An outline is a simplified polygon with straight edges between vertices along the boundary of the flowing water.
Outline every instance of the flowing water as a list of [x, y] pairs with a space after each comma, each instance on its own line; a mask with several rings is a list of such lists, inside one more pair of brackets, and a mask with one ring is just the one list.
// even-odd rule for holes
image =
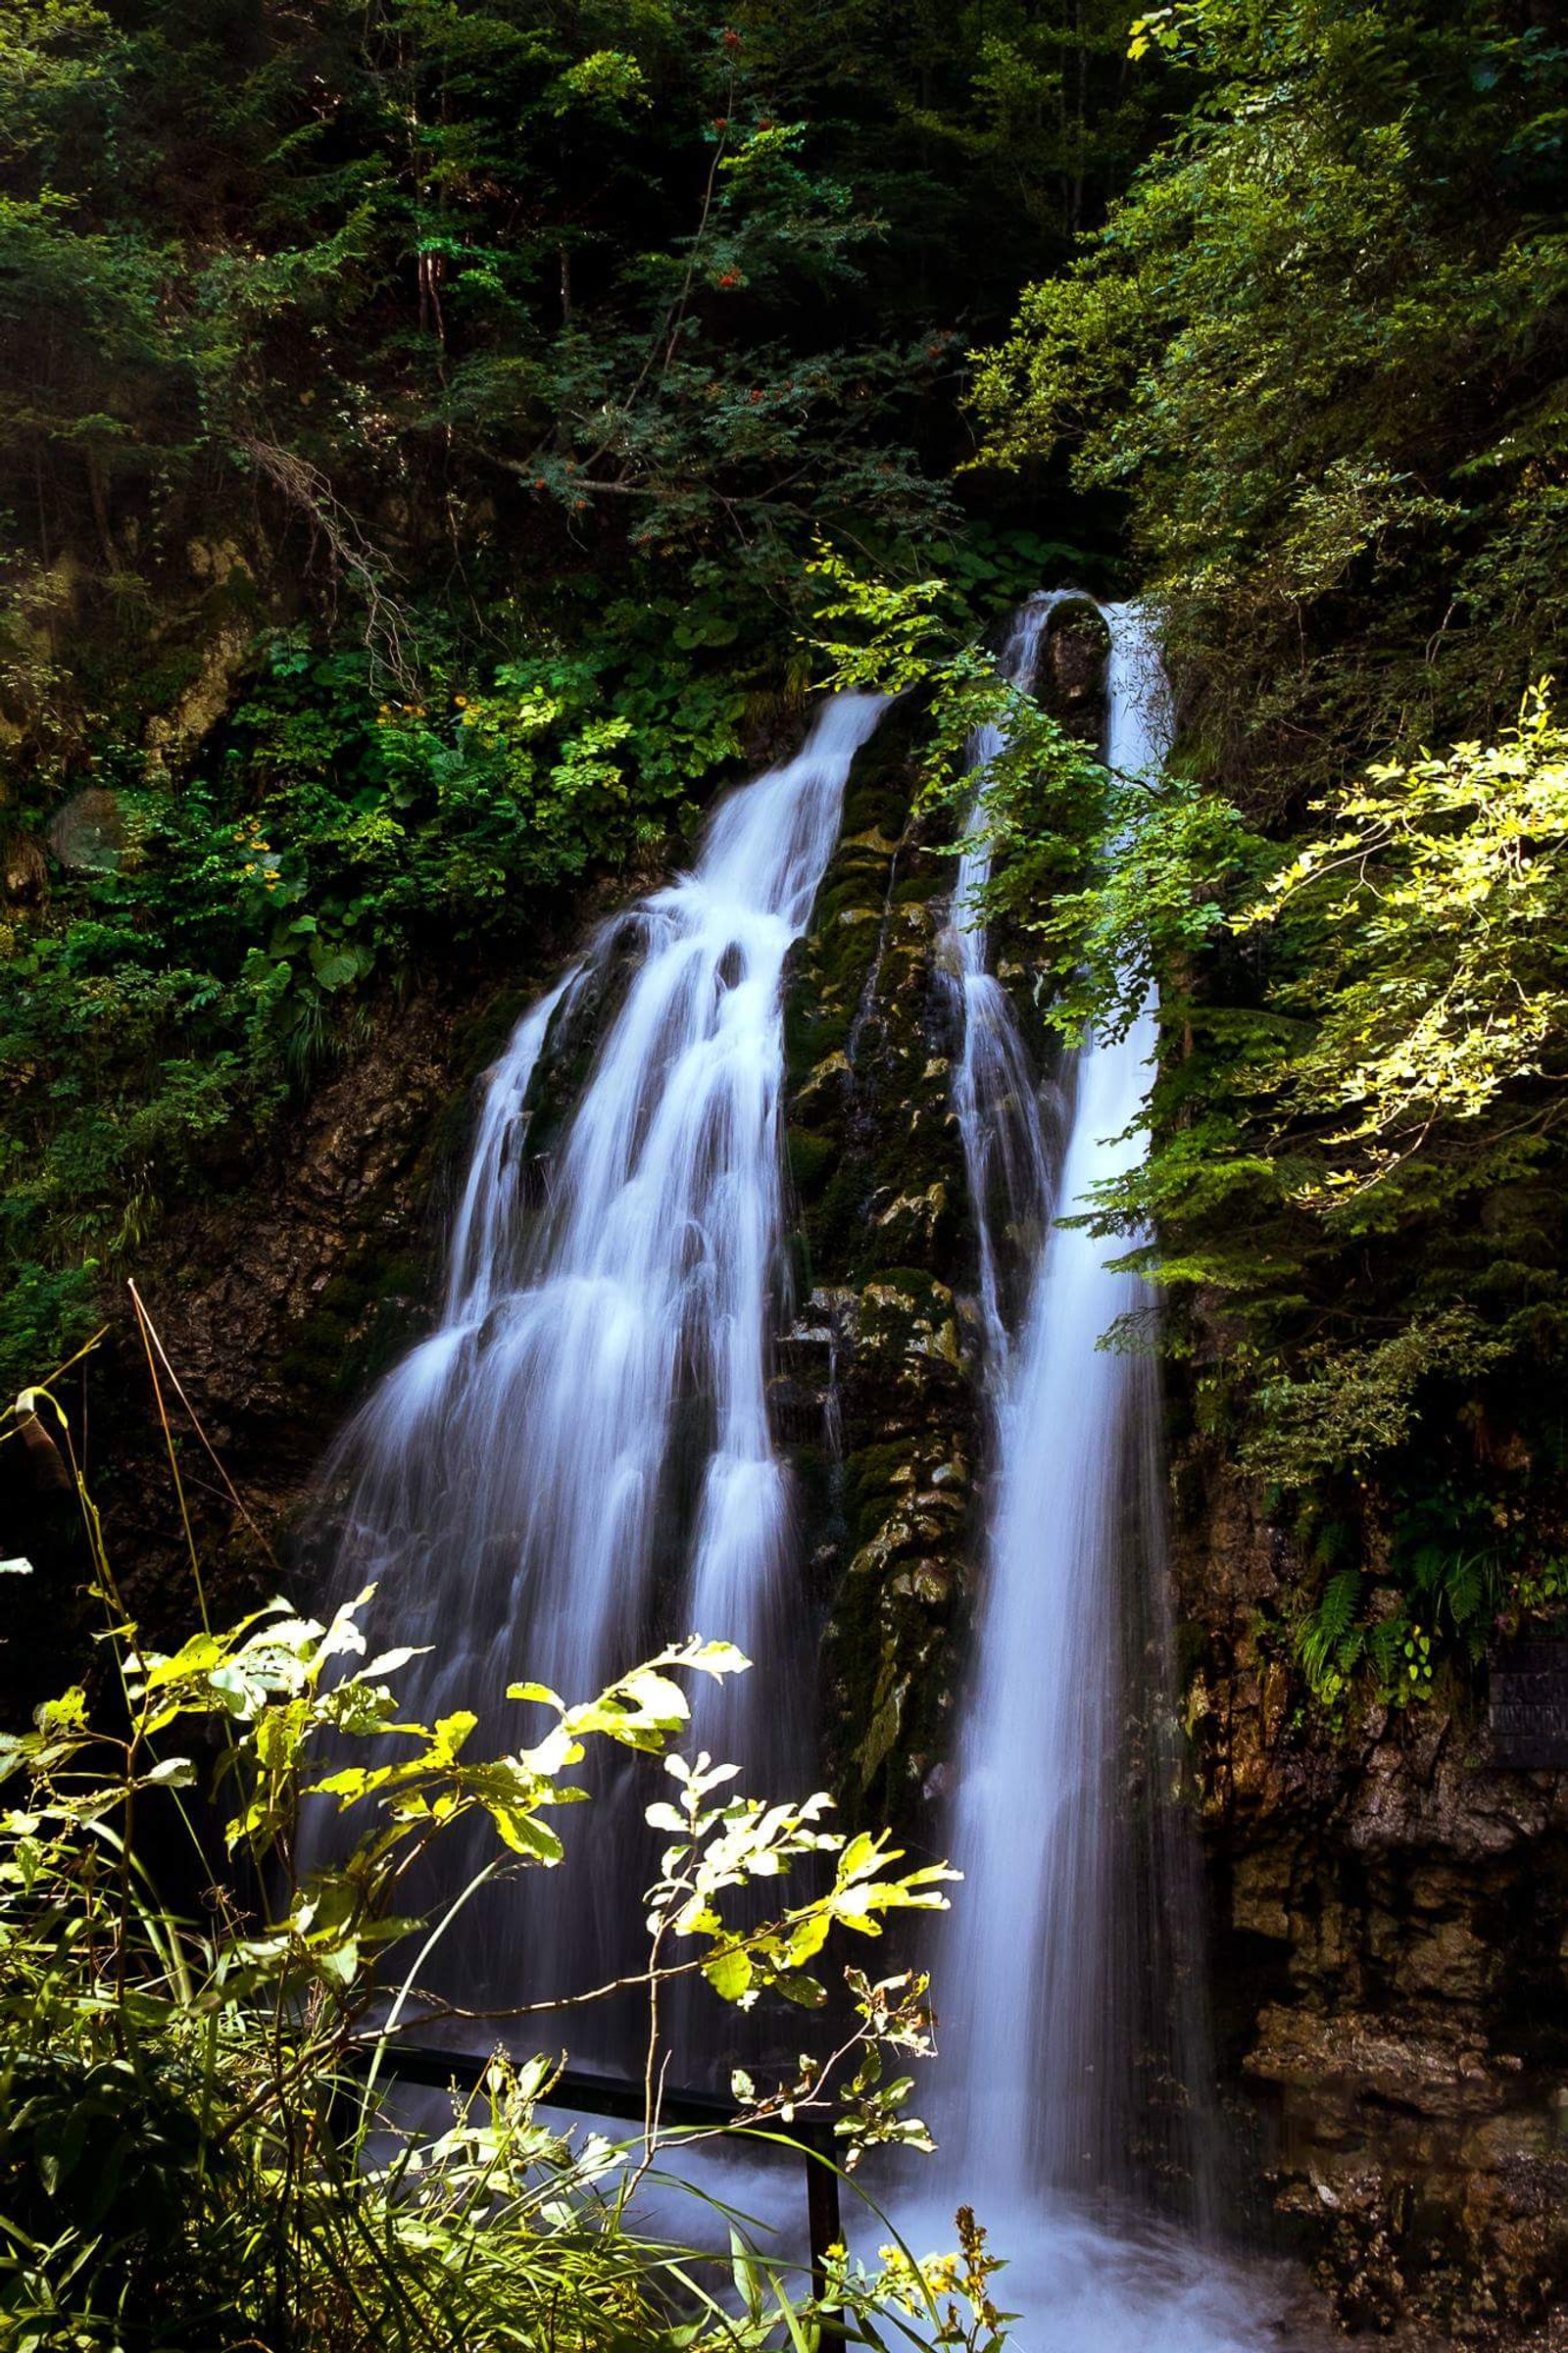
[[[1106, 1263], [1125, 1250], [1061, 1222], [1136, 1162], [1156, 1029], [1151, 1001], [1121, 1037], [1089, 1036], [1066, 1061], [1058, 1089], [1034, 1087], [1011, 1002], [989, 976], [978, 908], [990, 862], [984, 833], [986, 763], [1002, 747], [995, 735], [976, 738], [976, 839], [955, 895], [967, 1034], [955, 1087], [978, 1224], [992, 1411], [991, 1498], [947, 1846], [963, 1875], [934, 1969], [942, 2039], [933, 2098], [943, 2147], [936, 2166], [953, 2198], [971, 2199], [1012, 2261], [999, 2299], [1023, 2311], [1017, 2341], [1031, 2353], [1209, 2353], [1261, 2342], [1249, 2295], [1197, 2243], [1213, 2219], [1217, 2158], [1207, 2108], [1195, 1858], [1178, 1810], [1179, 1745], [1171, 1716], [1157, 1386], [1148, 1357], [1100, 1344], [1149, 1305], [1143, 1278]], [[1125, 775], [1156, 775], [1170, 744], [1169, 698], [1152, 630], [1137, 605], [1102, 607], [1110, 635], [1106, 760]], [[1058, 597], [1024, 607], [1002, 657], [1004, 673], [1026, 686]], [[931, 2184], [900, 2219], [938, 2220]], [[1005, 1267], [1023, 1260], [1018, 1308], [1009, 1315]], [[1064, 1150], [1053, 1151], [1054, 1103], [1068, 1102]]]
[[[441, 1327], [386, 1380], [345, 1442], [354, 1490], [340, 1586], [375, 1581], [400, 1641], [434, 1644], [431, 1672], [407, 1694], [429, 1717], [462, 1704], [504, 1733], [507, 1683], [525, 1673], [573, 1697], [589, 1694], [665, 1639], [697, 1630], [731, 1641], [767, 1665], [707, 1703], [697, 1729], [708, 1745], [744, 1763], [755, 1787], [787, 1788], [811, 1770], [808, 1676], [787, 1582], [789, 1495], [765, 1410], [770, 1338], [782, 1286], [782, 973], [836, 840], [849, 764], [877, 722], [880, 698], [843, 695], [822, 705], [801, 754], [730, 796], [715, 812], [694, 869], [606, 927], [579, 964], [525, 1016], [490, 1080], [454, 1237]], [[594, 1985], [632, 1957], [647, 1871], [634, 1816], [606, 1786], [593, 1830], [594, 1866], [561, 1901], [549, 1884], [486, 1906], [487, 1934], [457, 1938], [448, 1994], [500, 2004]], [[598, 1045], [547, 1153], [530, 1153], [531, 1104], [598, 1028]]]
[[[820, 708], [803, 751], [721, 804], [692, 871], [612, 921], [522, 1021], [489, 1082], [453, 1236], [441, 1326], [384, 1383], [344, 1442], [353, 1496], [339, 1582], [376, 1581], [399, 1640], [435, 1645], [418, 1710], [471, 1706], [511, 1739], [504, 1686], [523, 1672], [575, 1696], [690, 1630], [733, 1641], [766, 1663], [709, 1705], [698, 1734], [767, 1791], [813, 1782], [809, 1634], [795, 1585], [788, 1479], [768, 1427], [769, 1339], [783, 1307], [782, 976], [835, 843], [849, 765], [877, 723], [878, 699], [841, 696]], [[1158, 1403], [1150, 1360], [1098, 1345], [1146, 1299], [1140, 1278], [1108, 1268], [1106, 1245], [1053, 1219], [1133, 1163], [1155, 1029], [1152, 1004], [1120, 1038], [1089, 1038], [1045, 1086], [987, 956], [984, 770], [1001, 738], [976, 738], [976, 836], [961, 860], [945, 958], [962, 1019], [954, 1094], [975, 1216], [991, 1432], [991, 1502], [949, 1841], [964, 1877], [936, 1964], [943, 2046], [934, 2094], [944, 2150], [919, 2190], [898, 2191], [899, 2222], [922, 2244], [951, 2244], [953, 2205], [972, 2200], [1012, 2261], [1000, 2300], [1019, 2306], [1024, 2353], [1244, 2353], [1263, 2341], [1251, 2300], [1200, 2245], [1212, 2190], [1192, 1857], [1176, 1808], [1179, 1745], [1169, 1714]], [[453, 1998], [508, 2005], [598, 1982], [635, 1959], [636, 1893], [649, 1876], [636, 1806], [609, 1774], [564, 1902], [535, 1874], [458, 1936], [444, 1988]], [[1109, 760], [1134, 775], [1157, 771], [1169, 740], [1168, 701], [1154, 644], [1137, 607], [1109, 606]], [[1058, 597], [1024, 607], [1002, 656], [1005, 673], [1026, 687]], [[579, 2063], [626, 2063], [628, 2021], [572, 2043]], [[675, 2071], [704, 2072], [689, 2042]]]
[[[1127, 2181], [1139, 1956], [1129, 1951], [1135, 1860], [1127, 1851], [1122, 1798], [1128, 1551], [1149, 1537], [1147, 1485], [1138, 1479], [1138, 1406], [1148, 1394], [1132, 1357], [1098, 1345], [1141, 1301], [1141, 1279], [1106, 1267], [1107, 1247], [1081, 1228], [1050, 1224], [1059, 1185], [1038, 1121], [1030, 1151], [1011, 1150], [1001, 1201], [994, 1184], [974, 1187], [984, 1268], [1000, 1257], [997, 1219], [1048, 1234], [1030, 1262], [1020, 1328], [1009, 1330], [993, 1302], [993, 1499], [981, 1571], [974, 1663], [964, 1711], [951, 1844], [967, 1881], [943, 1958], [947, 2040], [966, 2110], [957, 2130], [965, 2161], [1005, 2185], [1028, 2180], [1092, 2193]], [[1069, 1211], [1134, 1161], [1153, 1042], [1153, 1008], [1147, 1005], [1122, 1039], [1086, 1039], [1065, 1072], [1071, 1111], [1058, 1193]], [[964, 994], [983, 1038], [964, 1052], [955, 1098], [972, 1168], [992, 1154], [998, 1130], [1025, 1131], [1024, 1053], [1006, 994], [968, 975], [986, 950], [973, 910], [985, 854], [975, 883], [956, 897], [969, 926]], [[1134, 607], [1111, 607], [1106, 760], [1128, 774], [1156, 772], [1168, 743], [1167, 702], [1156, 654]], [[1024, 608], [1004, 661], [1025, 679], [1053, 601]], [[979, 824], [985, 816], [984, 763], [998, 746], [977, 742]]]
[[[981, 779], [969, 838], [962, 848], [946, 949], [957, 985], [960, 1040], [954, 1080], [954, 1105], [958, 1119], [978, 1244], [978, 1284], [989, 1381], [997, 1383], [1010, 1354], [1020, 1274], [1025, 1285], [1043, 1239], [1053, 1193], [1052, 1156], [1039, 1081], [1023, 1044], [1012, 1001], [991, 970], [981, 906], [992, 867], [992, 847], [984, 827], [984, 776], [988, 764], [1005, 749], [1002, 729], [994, 721], [977, 730], [968, 747], [969, 767]], [[1033, 679], [1041, 642], [1052, 613], [1065, 599], [1060, 592], [1035, 596], [1016, 613], [998, 661], [999, 672], [1009, 684], [1027, 690]]]

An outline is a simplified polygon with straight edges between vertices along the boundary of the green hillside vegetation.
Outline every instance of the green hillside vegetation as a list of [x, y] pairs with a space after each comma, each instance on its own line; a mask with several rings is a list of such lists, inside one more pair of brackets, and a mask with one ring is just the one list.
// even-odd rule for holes
[[1178, 1329], [1198, 1357], [1200, 1414], [1282, 1488], [1330, 1581], [1298, 1639], [1326, 1694], [1370, 1655], [1385, 1685], [1426, 1687], [1434, 1660], [1562, 1593], [1564, 1268], [1568, 740], [1552, 710], [1568, 639], [1568, 244], [1562, 203], [1568, 55], [1544, 10], [1197, 1], [1146, 17], [1135, 44], [1200, 77], [1200, 94], [1071, 266], [1026, 290], [1012, 332], [982, 357], [976, 391], [989, 464], [1025, 470], [1065, 453], [1078, 482], [1122, 493], [1136, 571], [1160, 603], [1184, 721], [1177, 774], [1163, 794], [1117, 797], [1115, 874], [1041, 914], [1076, 1014], [1115, 1017], [1157, 977], [1165, 1041], [1150, 1164], [1106, 1207], [1108, 1232], [1153, 1227], [1160, 1279], [1202, 1302]]

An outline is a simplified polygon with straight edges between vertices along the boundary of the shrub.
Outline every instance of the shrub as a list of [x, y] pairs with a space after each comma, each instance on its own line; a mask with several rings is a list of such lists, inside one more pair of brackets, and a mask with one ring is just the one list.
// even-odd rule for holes
[[[9, 2346], [152, 2353], [374, 2348], [812, 2346], [831, 2296], [836, 2327], [916, 2306], [943, 2343], [999, 2343], [982, 2250], [920, 2267], [901, 2247], [879, 2272], [835, 2259], [813, 2287], [740, 2240], [727, 2264], [643, 2233], [627, 2199], [669, 2140], [656, 2130], [661, 1993], [699, 1973], [722, 1999], [748, 2007], [765, 1989], [811, 2009], [827, 1999], [815, 1966], [833, 1931], [875, 1936], [890, 1913], [942, 1906], [945, 1866], [905, 1871], [885, 1833], [847, 1839], [822, 1827], [826, 1796], [773, 1805], [737, 1791], [734, 1768], [673, 1747], [690, 1715], [681, 1678], [740, 1673], [749, 1663], [725, 1643], [683, 1642], [578, 1706], [523, 1682], [508, 1697], [543, 1714], [543, 1731], [499, 1758], [473, 1759], [471, 1713], [420, 1726], [402, 1717], [394, 1687], [409, 1650], [366, 1658], [362, 1594], [323, 1623], [275, 1601], [228, 1630], [204, 1627], [171, 1655], [145, 1649], [120, 1599], [91, 1502], [82, 1490], [114, 1683], [95, 1706], [80, 1686], [39, 1709], [32, 1732], [0, 1741], [0, 2335]], [[666, 1842], [648, 1903], [649, 1962], [633, 1980], [650, 2005], [650, 2114], [633, 2143], [564, 2137], [538, 2117], [560, 2064], [500, 2053], [436, 2133], [400, 2129], [384, 2097], [390, 2044], [413, 2017], [426, 2027], [443, 2014], [417, 1978], [442, 1923], [400, 1916], [411, 1870], [468, 1817], [488, 1818], [496, 1850], [459, 1903], [502, 1873], [563, 1864], [557, 1810], [582, 1796], [571, 1776], [589, 1748], [608, 1743], [661, 1760], [673, 1793], [647, 1808]], [[922, 1978], [846, 1971], [854, 2013], [834, 2054], [770, 2086], [734, 2079], [742, 2124], [786, 2136], [796, 2118], [829, 2117], [846, 2171], [874, 2142], [931, 2145], [888, 2064], [928, 2048]], [[817, 1857], [816, 1893], [754, 1926], [736, 1923], [736, 1896]], [[318, 1868], [299, 1868], [297, 1829], [304, 1796], [345, 1818], [346, 1850]], [[180, 1875], [203, 1890], [182, 1915], [159, 1885]], [[960, 2324], [949, 2290], [967, 2280], [971, 2319]]]

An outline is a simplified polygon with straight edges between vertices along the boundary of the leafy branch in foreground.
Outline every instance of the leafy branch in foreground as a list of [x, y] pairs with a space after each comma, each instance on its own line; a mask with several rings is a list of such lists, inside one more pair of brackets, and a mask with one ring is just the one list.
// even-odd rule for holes
[[[944, 1866], [904, 1871], [885, 1834], [847, 1840], [821, 1827], [826, 1797], [770, 1805], [729, 1789], [734, 1770], [673, 1751], [690, 1710], [679, 1677], [740, 1673], [748, 1663], [728, 1644], [686, 1642], [577, 1705], [527, 1683], [510, 1693], [553, 1717], [542, 1737], [498, 1757], [475, 1757], [470, 1712], [420, 1725], [402, 1716], [394, 1684], [411, 1651], [368, 1656], [358, 1598], [321, 1622], [277, 1603], [163, 1654], [145, 1648], [122, 1608], [96, 1518], [83, 1492], [119, 1696], [95, 1708], [79, 1686], [40, 1709], [32, 1732], [0, 1742], [0, 2307], [10, 2343], [152, 2353], [403, 2347], [810, 2347], [827, 2308], [782, 2259], [746, 2246], [729, 2261], [644, 2232], [632, 2193], [677, 2136], [659, 2132], [661, 1988], [701, 1974], [719, 1995], [748, 2004], [768, 1989], [814, 2010], [828, 1997], [812, 1967], [834, 1928], [875, 1936], [890, 1913], [943, 1905]], [[464, 2015], [421, 1989], [418, 1973], [446, 1925], [500, 1873], [563, 1863], [555, 1810], [583, 1799], [572, 1772], [598, 1743], [662, 1758], [681, 1799], [649, 1806], [654, 1827], [672, 1833], [650, 1897], [648, 1969], [624, 1981], [649, 1993], [648, 2114], [628, 2147], [560, 2134], [537, 2118], [561, 2063], [497, 2055], [481, 2087], [434, 2134], [410, 2128], [378, 2083], [399, 2027]], [[923, 1978], [849, 1971], [850, 2014], [831, 2050], [770, 2086], [736, 2076], [741, 2126], [782, 2132], [805, 2110], [832, 2116], [846, 2167], [877, 2140], [930, 2145], [884, 2062], [929, 2049]], [[495, 1831], [496, 1853], [444, 1915], [416, 1921], [402, 1911], [414, 1867], [463, 1820], [482, 1817]], [[896, 2265], [830, 2278], [834, 2325], [856, 2336], [873, 2313], [895, 2326], [922, 2270], [901, 2249]], [[731, 1918], [730, 1897], [806, 1857], [832, 1858], [823, 1890], [755, 1926]], [[340, 1860], [298, 1868], [301, 1801], [337, 1809], [358, 1835]], [[950, 2343], [998, 2342], [979, 2312]], [[202, 1892], [181, 1908], [162, 1892], [161, 1878]], [[215, 1825], [230, 1863], [216, 1874], [206, 1859]], [[957, 2327], [926, 2298], [929, 2328]]]

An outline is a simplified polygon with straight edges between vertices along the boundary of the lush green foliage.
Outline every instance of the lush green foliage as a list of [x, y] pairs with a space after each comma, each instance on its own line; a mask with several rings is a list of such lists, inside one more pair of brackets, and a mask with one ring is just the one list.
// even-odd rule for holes
[[805, 682], [792, 643], [811, 537], [820, 526], [904, 564], [934, 543], [955, 575], [1006, 590], [1029, 560], [964, 525], [948, 490], [965, 323], [1000, 323], [1018, 285], [1125, 172], [1143, 115], [1121, 0], [969, 11], [666, 0], [560, 10], [539, 0], [236, 6], [182, 0], [44, 0], [0, 7], [0, 500], [11, 529], [0, 583], [0, 1068], [6, 1128], [0, 1183], [0, 1366], [16, 1382], [81, 1337], [107, 1267], [149, 1234], [169, 1198], [231, 1181], [314, 1064], [394, 991], [481, 946], [514, 956], [536, 928], [543, 891], [683, 835], [696, 805]]
[[1016, 270], [1051, 246], [1017, 204], [1072, 221], [1125, 164], [1135, 123], [1119, 7], [1001, 8], [981, 22], [921, 9], [909, 23], [856, 0], [820, 12], [758, 0], [726, 16], [695, 0], [557, 11], [534, 0], [438, 8], [414, 0], [293, 11], [55, 1], [0, 20], [6, 113], [0, 256], [12, 372], [0, 385], [0, 462], [20, 527], [14, 623], [18, 672], [62, 651], [48, 619], [89, 589], [117, 599], [125, 629], [189, 579], [192, 535], [216, 596], [260, 588], [254, 503], [321, 581], [357, 596], [381, 658], [396, 670], [412, 654], [393, 575], [440, 562], [448, 603], [517, 575], [512, 533], [553, 571], [580, 569], [589, 532], [597, 570], [628, 558], [680, 561], [685, 582], [746, 602], [790, 586], [805, 523], [829, 516], [864, 534], [929, 529], [945, 496], [910, 444], [951, 441], [957, 315], [989, 284], [992, 316], [1012, 299]]
[[1197, 1289], [1203, 1312], [1172, 1327], [1197, 1357], [1200, 1415], [1290, 1491], [1323, 1582], [1297, 1629], [1310, 1679], [1327, 1695], [1364, 1664], [1386, 1688], [1425, 1690], [1443, 1653], [1521, 1607], [1560, 1607], [1563, 1441], [1549, 1398], [1563, 1362], [1562, 733], [1540, 679], [1559, 664], [1567, 629], [1562, 381], [1568, 288], [1560, 179], [1568, 55], [1540, 13], [1402, 0], [1187, 0], [1146, 18], [1137, 41], [1202, 77], [1192, 108], [1069, 270], [1029, 290], [1011, 338], [985, 357], [977, 392], [993, 463], [1015, 466], [1067, 453], [1082, 482], [1119, 487], [1163, 623], [1186, 722], [1177, 769], [1157, 795], [1112, 805], [1115, 856], [1079, 899], [1041, 909], [1070, 1016], [1113, 1018], [1156, 977], [1165, 1038], [1147, 1167], [1103, 1204], [1107, 1231], [1157, 1230], [1161, 1280]]
[[1511, 718], [1530, 676], [1554, 667], [1565, 640], [1562, 354], [1568, 319], [1568, 249], [1560, 200], [1568, 52], [1530, 12], [1414, 0], [1188, 0], [1146, 20], [1147, 34], [1203, 76], [1201, 94], [1070, 271], [1028, 291], [1013, 338], [987, 356], [977, 390], [995, 461], [1024, 463], [1060, 444], [1083, 477], [1126, 492], [1141, 568], [1167, 602], [1171, 650], [1207, 766], [1268, 815], [1304, 777], [1323, 783], [1384, 746], [1453, 731], [1489, 736]]
[[1494, 1148], [1497, 1102], [1508, 1092], [1516, 1126], [1527, 1082], [1544, 1082], [1526, 1129], [1538, 1137], [1553, 1127], [1568, 1033], [1561, 941], [1568, 912], [1568, 737], [1538, 688], [1515, 728], [1495, 748], [1464, 743], [1447, 756], [1381, 765], [1334, 806], [1338, 831], [1308, 843], [1269, 884], [1265, 903], [1237, 922], [1311, 923], [1317, 938], [1313, 969], [1329, 980], [1317, 1026], [1307, 1051], [1294, 1057], [1281, 1107], [1286, 1122], [1342, 1112], [1345, 1120], [1322, 1139], [1323, 1163], [1299, 1188], [1307, 1203], [1366, 1203], [1374, 1186], [1388, 1202], [1437, 1146]]
[[[1075, 915], [1089, 925], [1089, 1010], [1129, 1004], [1150, 963], [1177, 990], [1194, 948], [1213, 943], [1200, 993], [1167, 994], [1163, 1018], [1184, 1039], [1155, 1091], [1153, 1152], [1107, 1211], [1129, 1225], [1153, 1216], [1163, 1233], [1162, 1281], [1203, 1284], [1230, 1296], [1232, 1365], [1264, 1383], [1254, 1452], [1279, 1475], [1300, 1482], [1343, 1468], [1363, 1469], [1405, 1439], [1422, 1382], [1435, 1372], [1476, 1373], [1494, 1360], [1554, 1350], [1563, 1304], [1545, 1233], [1513, 1235], [1511, 1257], [1498, 1260], [1499, 1207], [1554, 1162], [1568, 1024], [1561, 975], [1568, 741], [1540, 693], [1498, 745], [1378, 766], [1328, 804], [1329, 829], [1279, 853], [1223, 802], [1176, 779], [1157, 798], [1114, 880], [1052, 910], [1044, 930], [1070, 956]], [[1327, 1269], [1390, 1251], [1414, 1274], [1396, 1323], [1374, 1289], [1361, 1313], [1349, 1295], [1331, 1323], [1311, 1308]], [[1215, 966], [1230, 980], [1227, 1001], [1216, 1001]]]
[[744, 689], [705, 664], [704, 618], [664, 609], [617, 615], [618, 661], [607, 636], [588, 654], [546, 645], [474, 670], [431, 664], [422, 699], [378, 699], [366, 651], [315, 652], [297, 635], [279, 638], [224, 729], [175, 790], [129, 748], [98, 761], [96, 794], [113, 789], [114, 844], [10, 936], [9, 990], [0, 1017], [5, 1113], [0, 1179], [5, 1252], [14, 1267], [57, 1266], [54, 1290], [24, 1282], [0, 1312], [0, 1360], [13, 1374], [74, 1342], [92, 1304], [92, 1260], [110, 1263], [146, 1238], [163, 1199], [221, 1177], [342, 1029], [339, 1009], [483, 942], [524, 952], [543, 893], [601, 860], [629, 858], [689, 819], [693, 796], [738, 748]]
[[[118, 1691], [93, 1713], [80, 1687], [39, 1709], [35, 1731], [0, 1740], [0, 2326], [8, 2345], [215, 2353], [217, 2348], [561, 2347], [811, 2347], [823, 2341], [823, 2305], [778, 2262], [735, 2236], [733, 2265], [645, 2235], [631, 2199], [677, 2135], [656, 2135], [661, 1998], [672, 1982], [700, 1973], [723, 1999], [749, 2004], [770, 1990], [809, 2011], [827, 1999], [814, 1966], [833, 1931], [875, 1936], [891, 1912], [941, 1906], [945, 1867], [904, 1870], [884, 1835], [842, 1838], [822, 1827], [826, 1797], [777, 1805], [736, 1793], [733, 1768], [675, 1751], [690, 1715], [678, 1676], [741, 1672], [748, 1663], [724, 1643], [684, 1642], [579, 1706], [526, 1682], [508, 1693], [534, 1716], [511, 1753], [475, 1762], [469, 1712], [425, 1727], [405, 1720], [394, 1690], [407, 1650], [367, 1659], [360, 1599], [323, 1624], [274, 1602], [233, 1629], [198, 1632], [172, 1655], [147, 1652], [124, 1615], [86, 1497]], [[662, 1759], [672, 1794], [647, 1807], [666, 1844], [648, 1899], [648, 1968], [629, 1982], [648, 2001], [650, 2118], [634, 2144], [562, 2135], [535, 2116], [560, 2064], [501, 2057], [438, 2133], [409, 2132], [378, 2094], [398, 2033], [445, 2014], [420, 1975], [445, 1923], [402, 1917], [411, 1868], [466, 1818], [489, 1818], [497, 1851], [457, 1902], [482, 1908], [484, 1886], [502, 1872], [564, 1865], [556, 1813], [583, 1796], [573, 1770], [602, 1742]], [[736, 2079], [735, 2094], [750, 2128], [787, 2136], [794, 2118], [830, 2117], [846, 2169], [868, 2144], [928, 2142], [884, 2065], [927, 2049], [922, 1980], [849, 1971], [854, 2015], [837, 2043], [775, 2085]], [[965, 2221], [958, 2255], [919, 2265], [901, 2247], [880, 2274], [844, 2260], [830, 2266], [824, 2293], [847, 2316], [919, 2310], [927, 2340], [978, 2348], [1000, 2343], [982, 2239]], [[816, 1892], [753, 1926], [733, 1925], [733, 1897], [817, 1857]], [[303, 1796], [348, 1818], [341, 1859], [300, 1871], [296, 1831]], [[202, 1895], [183, 1912], [161, 1892], [150, 1856]], [[227, 1857], [211, 1886], [210, 1845]]]

